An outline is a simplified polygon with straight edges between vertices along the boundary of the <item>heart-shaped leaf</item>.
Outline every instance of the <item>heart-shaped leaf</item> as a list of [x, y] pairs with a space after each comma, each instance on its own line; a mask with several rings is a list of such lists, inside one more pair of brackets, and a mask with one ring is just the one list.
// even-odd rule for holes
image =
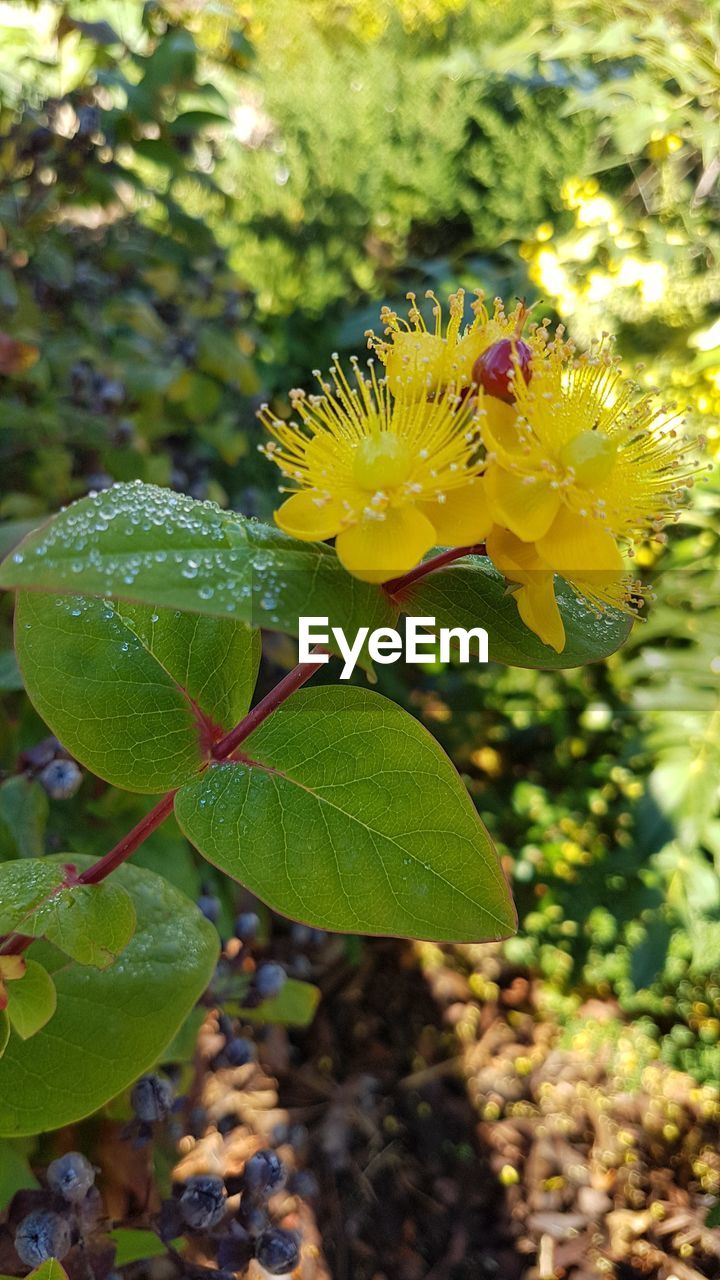
[[16, 647], [28, 694], [45, 721], [73, 755], [101, 778], [130, 790], [154, 794], [172, 788], [196, 774], [208, 756], [213, 741], [240, 719], [250, 705], [259, 659], [258, 634], [235, 620], [193, 616], [176, 611], [82, 597], [20, 592], [16, 604]]
[[244, 761], [217, 766], [178, 792], [174, 808], [181, 827], [203, 855], [281, 913], [319, 927], [342, 931], [464, 941], [501, 938], [512, 932], [516, 922], [508, 888], [491, 842], [453, 766], [427, 731], [402, 709], [370, 691], [326, 687], [300, 692], [279, 709], [243, 746]]
[[[8, 1137], [33, 1134], [69, 1124], [91, 1114], [154, 1065], [206, 987], [214, 970], [220, 946], [217, 933], [193, 904], [163, 878], [127, 864], [114, 873], [113, 879], [131, 898], [138, 922], [135, 934], [117, 963], [103, 971], [72, 963], [46, 942], [35, 943], [28, 954], [43, 964], [53, 976], [57, 992], [57, 1010], [48, 1024], [27, 1042], [12, 1034], [0, 1064], [0, 1135]], [[91, 859], [73, 859], [85, 867]]]
[[561, 653], [556, 653], [525, 626], [502, 576], [487, 558], [476, 556], [429, 574], [404, 590], [399, 597], [400, 606], [405, 614], [434, 617], [438, 627], [463, 628], [484, 627], [488, 634], [488, 648], [490, 660], [510, 666], [547, 669], [565, 669], [597, 661], [614, 652], [628, 637], [633, 622], [626, 614], [610, 609], [600, 615], [584, 604], [568, 585], [556, 577], [556, 594], [566, 633], [566, 645]]

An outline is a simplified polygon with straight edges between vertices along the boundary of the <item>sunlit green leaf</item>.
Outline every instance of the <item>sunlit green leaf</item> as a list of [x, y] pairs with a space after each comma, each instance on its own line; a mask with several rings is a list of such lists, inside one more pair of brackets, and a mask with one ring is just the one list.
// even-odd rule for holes
[[196, 774], [214, 740], [241, 718], [250, 703], [260, 649], [256, 633], [235, 620], [195, 616], [175, 611], [81, 597], [21, 592], [16, 605], [16, 647], [29, 696], [50, 727], [77, 759], [107, 781], [137, 791], [157, 794]]
[[[296, 542], [276, 529], [164, 489], [138, 483], [119, 486], [74, 504], [24, 541], [0, 566], [0, 586], [22, 588], [65, 595], [81, 589], [86, 596], [104, 596], [228, 619], [297, 634], [299, 616], [325, 616], [351, 636], [362, 626], [375, 627], [391, 625], [398, 613], [382, 589], [348, 576], [327, 544]], [[20, 666], [27, 679], [26, 663], [20, 653]]]
[[297, 693], [243, 744], [243, 762], [217, 766], [178, 792], [175, 812], [182, 829], [205, 856], [281, 913], [318, 927], [341, 931], [471, 941], [507, 936], [514, 928], [514, 910], [492, 843], [452, 765], [429, 733], [402, 709], [378, 695], [355, 688], [318, 688]]

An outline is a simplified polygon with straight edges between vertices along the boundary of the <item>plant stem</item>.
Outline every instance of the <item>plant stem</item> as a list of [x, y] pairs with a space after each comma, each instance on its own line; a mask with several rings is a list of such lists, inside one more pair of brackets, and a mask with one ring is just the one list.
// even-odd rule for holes
[[99, 883], [131, 856], [131, 855], [165, 819], [172, 810], [176, 791], [171, 791], [166, 794], [115, 847], [83, 872], [79, 877], [79, 883], [85, 885]]
[[383, 588], [390, 597], [397, 597], [402, 591], [436, 570], [459, 559], [471, 554], [481, 555], [486, 553], [484, 543], [461, 547], [451, 548], [420, 564], [414, 569], [405, 574], [390, 580], [384, 584]]
[[316, 662], [300, 663], [287, 674], [243, 719], [235, 728], [217, 742], [211, 751], [215, 759], [225, 759], [270, 715], [293, 693], [301, 687], [324, 663], [327, 650], [316, 648], [311, 652], [321, 655]]

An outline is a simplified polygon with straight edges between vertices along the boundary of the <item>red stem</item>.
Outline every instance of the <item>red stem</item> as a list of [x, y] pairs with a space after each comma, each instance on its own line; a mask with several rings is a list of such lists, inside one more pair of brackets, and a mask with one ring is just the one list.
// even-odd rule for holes
[[[294, 692], [298, 690], [326, 662], [323, 655], [314, 662], [300, 663], [287, 674], [244, 718], [235, 728], [217, 742], [211, 751], [215, 759], [225, 759], [269, 716]], [[312, 652], [325, 655], [327, 650], [317, 648]]]
[[414, 569], [405, 574], [390, 580], [384, 584], [384, 589], [390, 596], [395, 597], [402, 591], [427, 575], [444, 566], [470, 554], [485, 554], [485, 546], [483, 542], [478, 544], [455, 548], [451, 548], [420, 564]]
[[79, 877], [79, 883], [86, 885], [99, 883], [130, 857], [133, 853], [164, 820], [172, 810], [176, 791], [171, 791], [166, 794], [114, 848], [84, 871]]
[[[215, 760], [227, 759], [289, 696], [303, 686], [324, 664], [325, 650], [317, 647], [312, 653], [319, 655], [318, 660], [298, 664], [227, 734], [212, 746], [212, 755]], [[172, 811], [176, 791], [169, 791], [118, 844], [80, 875], [60, 884], [56, 892], [72, 883], [85, 885], [98, 884], [127, 860]], [[469, 554], [483, 554], [484, 544], [449, 549], [421, 564], [411, 571], [384, 584], [384, 590], [394, 599], [401, 591], [443, 566]], [[15, 933], [0, 941], [0, 955], [21, 954], [33, 943], [33, 938]]]

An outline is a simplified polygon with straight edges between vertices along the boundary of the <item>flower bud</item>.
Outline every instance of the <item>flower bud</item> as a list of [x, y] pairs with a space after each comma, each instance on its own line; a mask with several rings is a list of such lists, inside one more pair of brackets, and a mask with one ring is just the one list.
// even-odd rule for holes
[[518, 370], [527, 384], [532, 376], [532, 349], [522, 338], [513, 337], [496, 341], [480, 355], [473, 366], [472, 377], [474, 383], [488, 394], [508, 403], [514, 403], [513, 380]]

